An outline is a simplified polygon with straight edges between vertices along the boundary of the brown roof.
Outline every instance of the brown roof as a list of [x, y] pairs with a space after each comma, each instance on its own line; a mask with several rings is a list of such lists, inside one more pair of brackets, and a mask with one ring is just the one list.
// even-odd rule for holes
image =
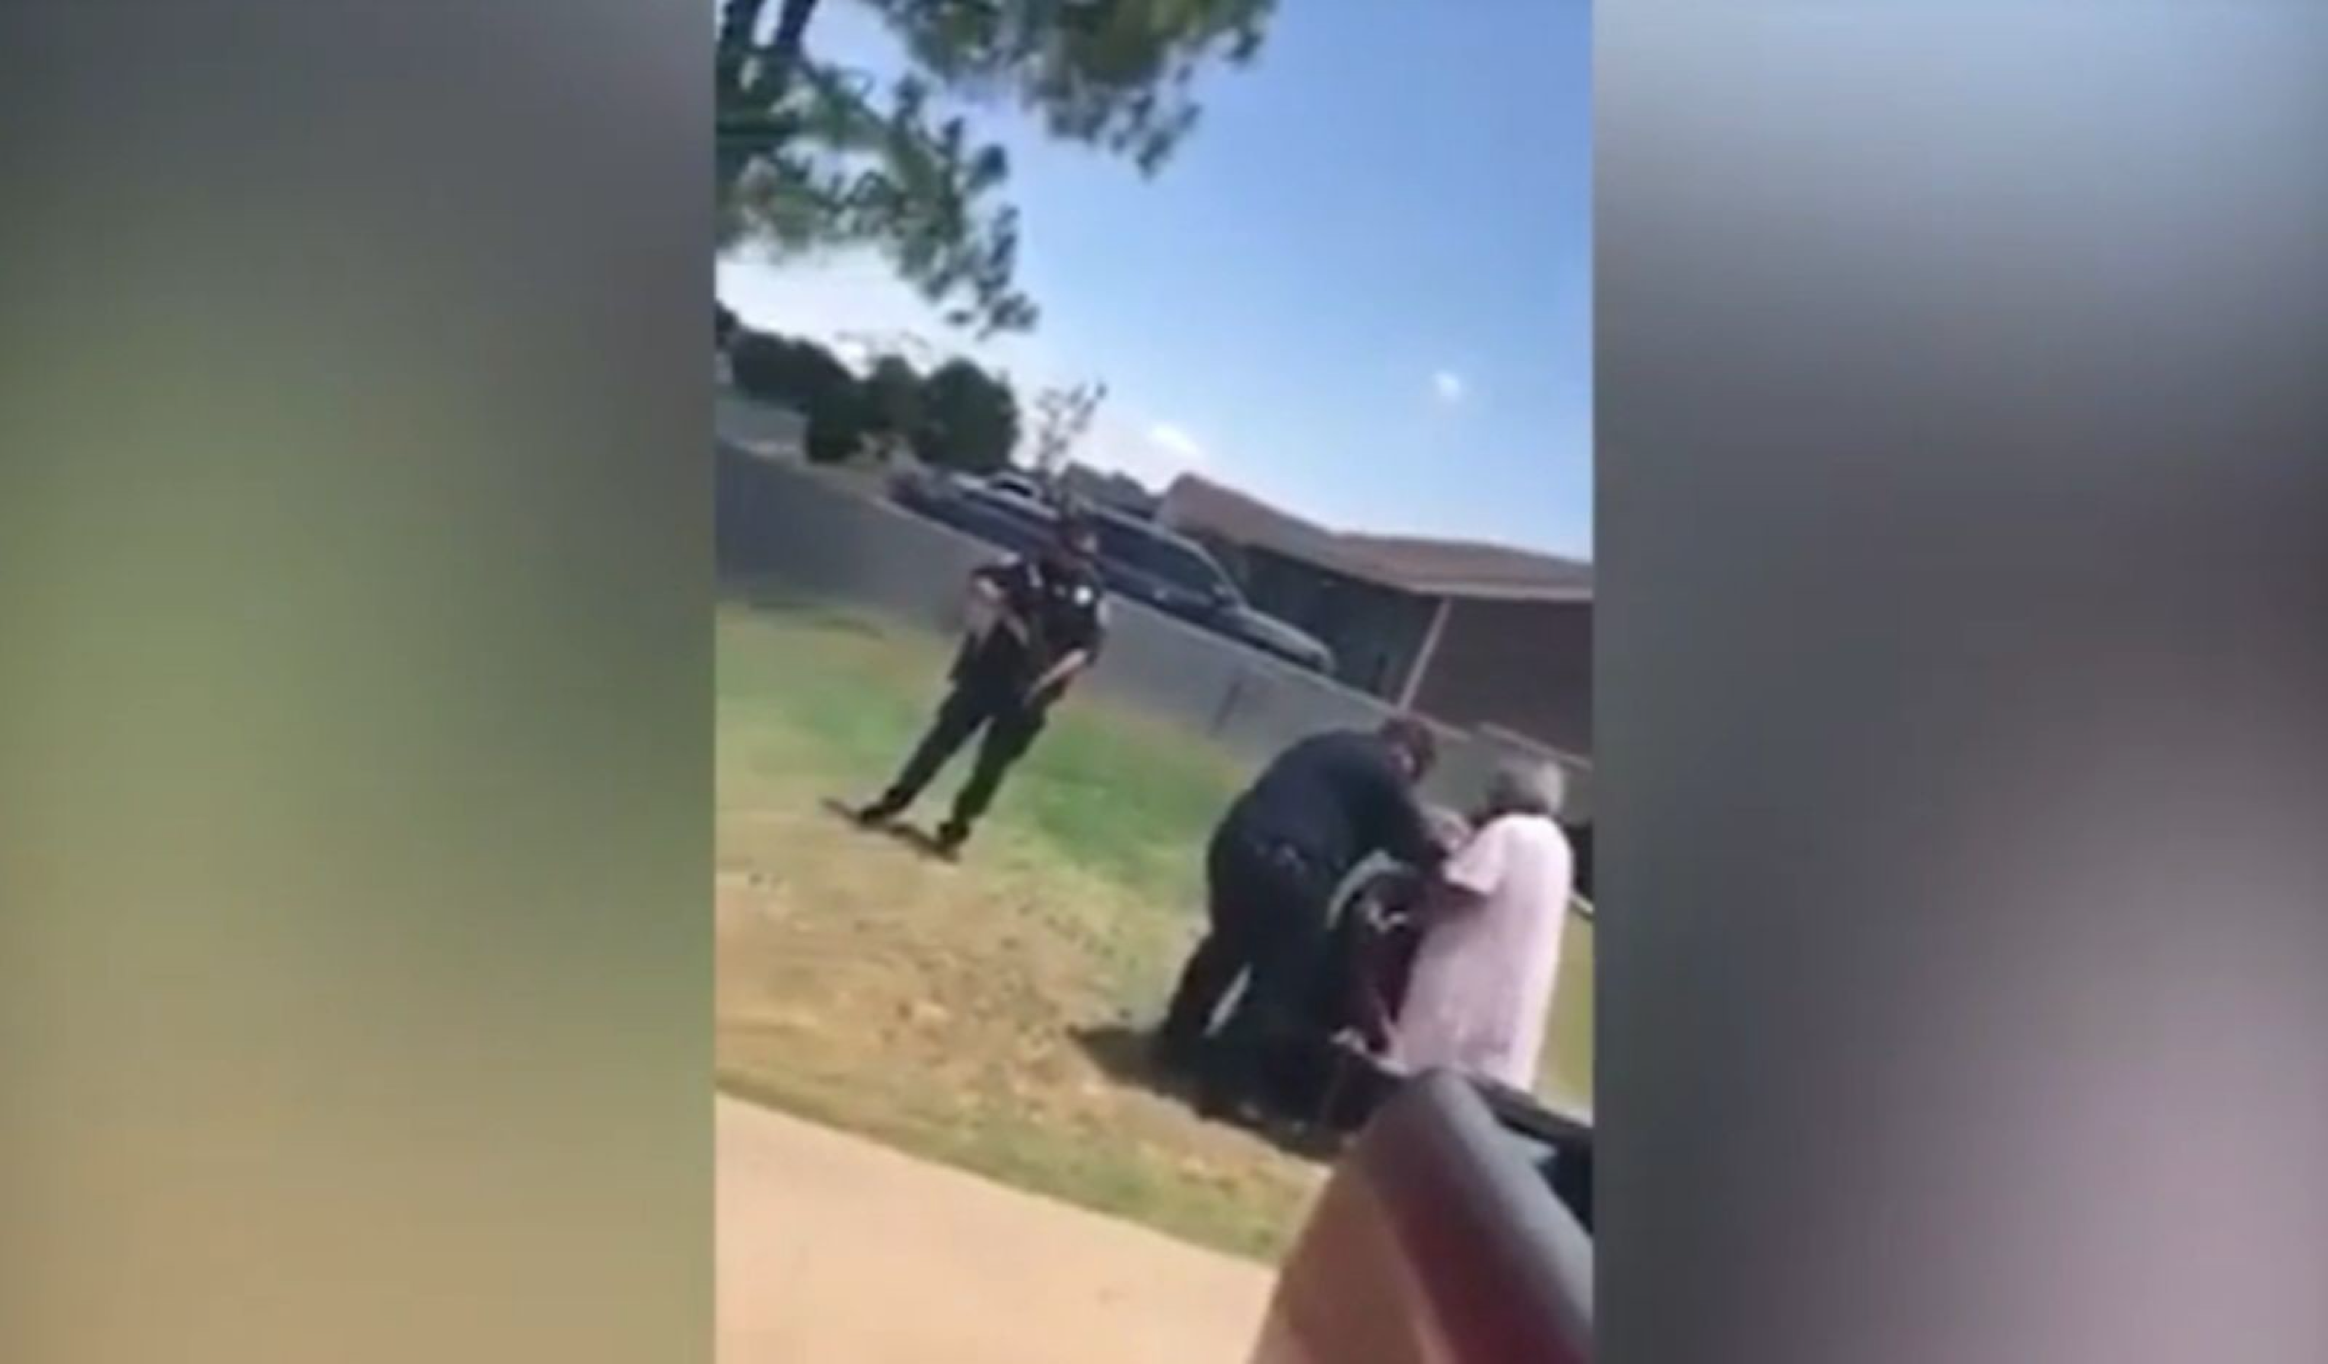
[[1512, 598], [1590, 598], [1594, 582], [1590, 563], [1496, 544], [1454, 540], [1340, 533], [1288, 514], [1246, 494], [1191, 475], [1181, 475], [1167, 489], [1158, 517], [1178, 528], [1204, 531], [1235, 543], [1261, 548], [1351, 576], [1425, 596]]
[[1237, 543], [1274, 548], [1293, 557], [1330, 561], [1338, 556], [1337, 538], [1332, 531], [1294, 516], [1246, 494], [1195, 476], [1182, 474], [1167, 487], [1158, 515], [1178, 527], [1206, 530]]

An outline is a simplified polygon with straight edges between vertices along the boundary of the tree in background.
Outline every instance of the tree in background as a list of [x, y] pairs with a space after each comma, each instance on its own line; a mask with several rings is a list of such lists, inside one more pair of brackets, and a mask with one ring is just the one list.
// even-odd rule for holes
[[1038, 394], [1035, 404], [1034, 464], [1039, 473], [1048, 478], [1056, 478], [1065, 467], [1073, 448], [1088, 430], [1107, 391], [1104, 383], [1086, 383], [1067, 388], [1051, 387]]
[[897, 355], [882, 355], [874, 364], [864, 383], [873, 420], [884, 431], [910, 435], [915, 429], [920, 419], [922, 378], [910, 362]]
[[970, 473], [992, 473], [1007, 467], [1020, 435], [1020, 417], [1016, 397], [1008, 384], [965, 359], [953, 359], [935, 369], [921, 385], [914, 447], [921, 458], [931, 464]]
[[1017, 398], [1006, 380], [965, 359], [950, 359], [923, 377], [908, 360], [896, 355], [879, 356], [861, 379], [837, 354], [818, 342], [757, 332], [738, 326], [729, 345], [734, 386], [750, 396], [791, 409], [805, 420], [807, 454], [814, 463], [838, 463], [883, 445], [910, 444], [915, 454], [926, 463], [970, 473], [991, 473], [1006, 467], [1021, 435]]
[[1033, 327], [1037, 308], [1016, 286], [1019, 215], [999, 197], [1009, 172], [1002, 148], [972, 138], [962, 109], [1008, 104], [1032, 113], [1051, 135], [1129, 158], [1143, 174], [1155, 175], [1196, 125], [1195, 82], [1211, 65], [1244, 65], [1258, 53], [1277, 0], [860, 0], [899, 40], [914, 69], [887, 85], [812, 56], [805, 39], [822, 0], [722, 0], [715, 60], [716, 189], [722, 247], [756, 240], [783, 254], [839, 247], [873, 247], [956, 324], [987, 334]]
[[800, 414], [806, 425], [806, 452], [811, 462], [836, 463], [857, 455], [875, 425], [865, 393], [858, 379], [836, 355], [814, 342], [739, 330], [730, 345], [731, 370], [736, 387], [754, 397], [783, 405]]
[[880, 356], [862, 383], [865, 408], [872, 435], [892, 451], [911, 446], [921, 419], [923, 379], [911, 363], [902, 357], [893, 354]]

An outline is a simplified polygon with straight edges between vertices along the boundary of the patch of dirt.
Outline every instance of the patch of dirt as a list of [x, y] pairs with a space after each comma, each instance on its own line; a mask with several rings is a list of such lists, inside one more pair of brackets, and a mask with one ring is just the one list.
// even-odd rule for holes
[[855, 829], [811, 807], [790, 818], [723, 827], [720, 844], [732, 867], [755, 869], [717, 892], [717, 1052], [722, 1084], [732, 1091], [1107, 1213], [1134, 1218], [1204, 1244], [1267, 1258], [1289, 1238], [1323, 1172], [1244, 1133], [1202, 1121], [1146, 1075], [1138, 1028], [1160, 993], [1181, 930], [1102, 882], [1015, 864], [1008, 850], [982, 847], [967, 866], [935, 864], [893, 841]]

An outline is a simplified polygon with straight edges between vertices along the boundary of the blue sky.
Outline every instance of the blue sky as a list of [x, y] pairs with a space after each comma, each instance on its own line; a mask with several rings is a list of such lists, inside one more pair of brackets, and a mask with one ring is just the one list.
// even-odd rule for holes
[[[1047, 140], [1010, 111], [981, 111], [980, 126], [1013, 153], [1012, 199], [1023, 211], [1022, 283], [1044, 309], [1037, 332], [986, 344], [949, 330], [871, 259], [722, 263], [721, 295], [755, 324], [835, 338], [908, 332], [1004, 368], [1022, 389], [1097, 378], [1110, 385], [1104, 414], [1078, 457], [1158, 481], [1191, 469], [1332, 525], [1369, 531], [1483, 538], [1582, 556], [1591, 550], [1589, 15], [1583, 0], [1286, 0], [1255, 67], [1211, 73], [1201, 87], [1205, 119], [1160, 176], [1146, 182], [1127, 164]], [[892, 58], [886, 40], [845, 0], [830, 0], [809, 37], [814, 50], [879, 70]]]

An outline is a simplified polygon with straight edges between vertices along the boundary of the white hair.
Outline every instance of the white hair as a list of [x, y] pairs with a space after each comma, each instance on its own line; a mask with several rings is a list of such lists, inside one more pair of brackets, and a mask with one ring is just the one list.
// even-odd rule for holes
[[1490, 805], [1497, 810], [1554, 817], [1559, 813], [1566, 800], [1566, 779], [1562, 770], [1556, 763], [1527, 760], [1517, 760], [1499, 764], [1490, 785]]

